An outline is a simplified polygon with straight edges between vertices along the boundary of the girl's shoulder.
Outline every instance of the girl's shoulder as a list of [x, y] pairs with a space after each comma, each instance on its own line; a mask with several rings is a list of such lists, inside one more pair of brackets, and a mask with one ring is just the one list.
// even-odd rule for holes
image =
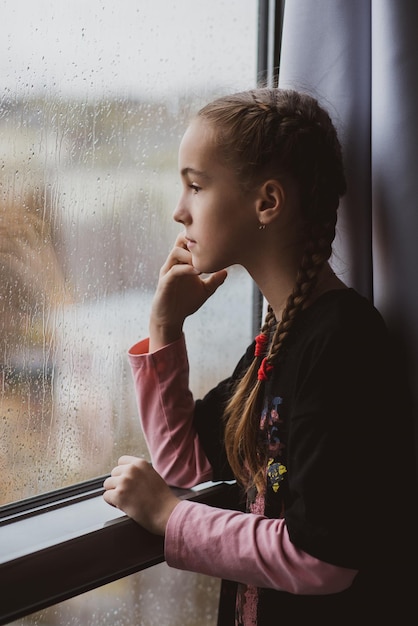
[[348, 362], [358, 362], [364, 357], [369, 361], [371, 356], [374, 362], [383, 356], [388, 347], [389, 334], [384, 319], [372, 302], [351, 288], [325, 292], [299, 315], [291, 329], [283, 356], [291, 356], [297, 360], [303, 359], [308, 355], [308, 359], [314, 359], [319, 356], [327, 354], [340, 362], [344, 359]]
[[341, 331], [361, 333], [373, 331], [386, 334], [387, 330], [383, 317], [371, 301], [352, 288], [331, 290], [324, 293], [307, 308], [303, 312], [300, 317], [300, 327], [309, 327], [311, 331]]

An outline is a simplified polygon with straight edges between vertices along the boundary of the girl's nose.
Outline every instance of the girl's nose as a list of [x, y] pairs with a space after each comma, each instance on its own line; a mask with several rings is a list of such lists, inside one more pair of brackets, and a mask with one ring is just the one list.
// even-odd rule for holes
[[173, 219], [177, 222], [182, 224], [186, 224], [189, 219], [189, 214], [186, 208], [185, 208], [182, 196], [179, 199], [176, 207], [173, 214]]

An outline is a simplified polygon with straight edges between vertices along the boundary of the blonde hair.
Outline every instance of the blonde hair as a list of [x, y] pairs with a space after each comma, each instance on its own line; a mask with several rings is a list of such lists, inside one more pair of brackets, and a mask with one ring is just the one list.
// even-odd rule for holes
[[[213, 126], [217, 146], [224, 161], [233, 168], [243, 187], [249, 188], [269, 176], [289, 176], [298, 186], [307, 244], [301, 259], [294, 287], [287, 300], [280, 323], [276, 321], [273, 311], [269, 306], [261, 332], [269, 346], [266, 362], [269, 366], [275, 362], [298, 314], [306, 305], [316, 283], [319, 272], [331, 255], [340, 197], [345, 193], [346, 187], [341, 149], [335, 128], [327, 112], [311, 96], [291, 90], [261, 88], [219, 98], [201, 109], [197, 115]], [[257, 373], [264, 355], [255, 356], [251, 365], [237, 384], [225, 411], [225, 445], [229, 462], [236, 477], [247, 489], [255, 485], [259, 493], [264, 490], [265, 452], [258, 442], [259, 424], [264, 381], [258, 379]]]

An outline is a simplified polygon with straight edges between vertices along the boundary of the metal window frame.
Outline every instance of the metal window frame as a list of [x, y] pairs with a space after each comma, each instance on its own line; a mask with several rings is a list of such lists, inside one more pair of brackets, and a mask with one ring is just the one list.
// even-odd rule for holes
[[[102, 497], [104, 476], [91, 481], [0, 508], [0, 624], [5, 624], [164, 561], [164, 538], [150, 534], [120, 511], [107, 504]], [[190, 490], [172, 489], [178, 497], [219, 507], [230, 507], [235, 500], [236, 488], [235, 483], [206, 483]]]
[[[259, 0], [258, 9], [258, 39], [257, 62], [257, 82], [259, 86], [277, 86], [280, 66], [280, 57], [285, 4], [285, 0]], [[252, 333], [254, 337], [259, 333], [262, 320], [263, 306], [263, 295], [254, 282], [252, 304], [253, 308], [252, 325]]]

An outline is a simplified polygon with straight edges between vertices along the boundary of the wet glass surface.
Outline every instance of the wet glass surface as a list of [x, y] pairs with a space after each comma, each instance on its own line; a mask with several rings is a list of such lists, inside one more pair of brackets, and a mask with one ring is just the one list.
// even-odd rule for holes
[[[139, 0], [74, 0], [17, 0], [0, 3], [2, 18], [0, 26], [0, 404], [1, 436], [0, 441], [1, 505], [108, 473], [122, 452], [148, 457], [138, 418], [126, 356], [129, 346], [147, 334], [149, 308], [159, 269], [180, 227], [171, 220], [179, 191], [176, 150], [190, 116], [204, 102], [221, 93], [255, 85], [257, 4], [256, 0], [183, 0], [179, 3]], [[156, 597], [172, 616], [181, 596], [184, 611], [176, 624], [213, 624], [218, 582], [165, 569], [163, 565], [77, 598], [21, 622], [37, 624], [168, 624], [155, 609]], [[237, 267], [232, 269], [227, 285], [186, 326], [190, 354], [192, 390], [198, 397], [229, 372], [250, 340], [252, 285]], [[192, 617], [194, 604], [199, 604], [199, 619]]]

